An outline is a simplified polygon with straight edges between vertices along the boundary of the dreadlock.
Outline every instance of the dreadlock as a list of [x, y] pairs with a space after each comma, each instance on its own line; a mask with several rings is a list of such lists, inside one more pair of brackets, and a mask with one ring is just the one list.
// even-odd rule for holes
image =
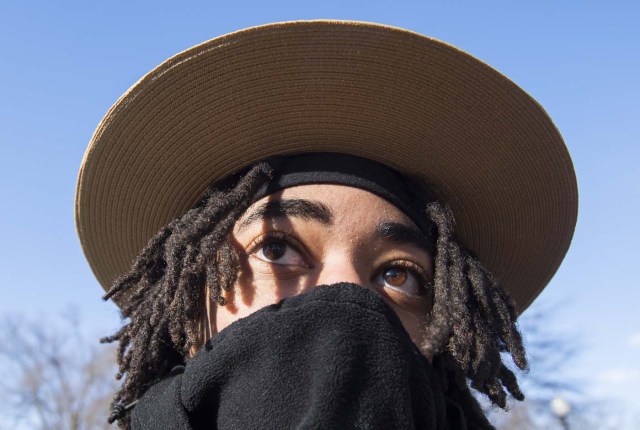
[[469, 389], [467, 384], [488, 397], [493, 405], [506, 409], [507, 392], [518, 400], [524, 400], [515, 375], [503, 362], [501, 352], [508, 352], [516, 365], [521, 371], [528, 367], [521, 335], [516, 324], [517, 315], [514, 302], [496, 280], [470, 251], [464, 249], [452, 236], [453, 217], [450, 211], [439, 202], [427, 204], [427, 213], [437, 229], [436, 249], [434, 261], [433, 307], [427, 321], [422, 349], [428, 357], [437, 357], [437, 368], [448, 392], [465, 410], [466, 415], [479, 428], [492, 428]]
[[117, 353], [118, 371], [115, 378], [125, 380], [114, 398], [109, 423], [118, 420], [121, 428], [129, 428], [129, 422], [125, 407], [137, 399], [152, 385], [166, 375], [175, 365], [183, 364], [190, 350], [197, 344], [201, 307], [207, 289], [211, 298], [220, 305], [225, 305], [223, 291], [231, 289], [238, 267], [237, 257], [231, 251], [227, 238], [236, 221], [250, 205], [257, 190], [271, 176], [271, 167], [265, 163], [259, 163], [252, 168], [229, 190], [210, 188], [195, 206], [181, 217], [172, 221], [155, 235], [137, 257], [130, 271], [116, 280], [103, 299], [113, 299], [121, 304], [121, 317], [128, 320], [118, 332], [101, 340], [106, 343], [119, 342]]
[[[227, 240], [235, 223], [252, 203], [258, 190], [271, 178], [273, 163], [260, 162], [233, 180], [207, 190], [195, 206], [181, 217], [172, 221], [155, 235], [137, 257], [129, 271], [117, 279], [104, 297], [119, 302], [124, 325], [115, 334], [101, 339], [103, 343], [118, 342], [117, 358], [119, 367], [116, 379], [125, 379], [112, 401], [110, 423], [117, 421], [121, 428], [130, 428], [128, 409], [150, 387], [168, 375], [173, 366], [184, 364], [191, 351], [201, 345], [201, 319], [207, 295], [220, 306], [225, 306], [224, 292], [233, 288], [239, 267], [238, 258]], [[501, 352], [509, 352], [518, 368], [525, 369], [527, 365], [521, 338], [515, 323], [517, 316], [513, 302], [490, 274], [474, 256], [457, 243], [453, 235], [453, 216], [440, 202], [426, 204], [427, 212], [436, 229], [435, 275], [432, 294], [433, 307], [426, 323], [426, 341], [421, 347], [427, 356], [432, 357], [448, 392], [464, 409], [468, 419], [478, 428], [492, 428], [469, 389], [469, 385], [489, 398], [494, 405], [506, 408], [506, 391], [519, 400], [524, 398], [518, 386], [515, 375], [503, 364]]]

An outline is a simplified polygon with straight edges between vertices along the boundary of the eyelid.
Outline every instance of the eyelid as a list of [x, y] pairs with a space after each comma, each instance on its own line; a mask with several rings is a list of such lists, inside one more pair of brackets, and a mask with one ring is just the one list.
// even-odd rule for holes
[[403, 268], [407, 269], [413, 272], [422, 279], [427, 281], [429, 277], [429, 272], [424, 269], [418, 264], [410, 260], [400, 258], [398, 259], [393, 259], [381, 265], [382, 269], [386, 269], [399, 266]]
[[[270, 231], [260, 235], [252, 240], [246, 247], [246, 252], [249, 254], [256, 252], [259, 248], [269, 241], [275, 239], [283, 241], [289, 244], [289, 236], [287, 233], [280, 231]], [[293, 244], [290, 246], [294, 246]]]

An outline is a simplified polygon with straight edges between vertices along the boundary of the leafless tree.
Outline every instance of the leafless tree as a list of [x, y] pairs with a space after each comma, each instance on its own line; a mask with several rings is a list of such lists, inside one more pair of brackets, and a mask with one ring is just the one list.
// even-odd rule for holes
[[102, 346], [95, 341], [87, 341], [80, 333], [78, 319], [73, 317], [59, 318], [47, 318], [37, 321], [12, 316], [3, 318], [0, 328], [0, 392], [2, 396], [0, 410], [0, 427], [23, 428], [46, 430], [54, 429], [89, 430], [111, 428], [106, 422], [110, 398], [116, 388], [114, 377], [115, 371], [115, 357], [113, 349]]
[[621, 430], [640, 428], [638, 424], [639, 418], [607, 399], [594, 398], [586, 393], [587, 381], [570, 376], [569, 367], [581, 352], [580, 333], [567, 333], [554, 329], [555, 316], [561, 307], [543, 306], [534, 308], [524, 314], [520, 321], [520, 328], [525, 338], [531, 370], [519, 378], [527, 400], [523, 402], [511, 402], [509, 411], [505, 412], [492, 409], [487, 405], [488, 414], [498, 430], [533, 430], [537, 429], [554, 430], [563, 430], [564, 426], [558, 417], [554, 416], [550, 406], [552, 399], [559, 396], [569, 401], [572, 410], [566, 418], [566, 423], [571, 429], [592, 430]]
[[583, 402], [582, 393], [584, 382], [568, 376], [567, 365], [580, 349], [575, 337], [552, 329], [557, 308], [548, 306], [540, 306], [530, 310], [521, 317], [519, 324], [525, 340], [530, 366], [530, 371], [519, 376], [520, 384], [526, 396], [525, 402], [512, 401], [508, 412], [497, 410], [481, 400], [497, 430], [562, 429], [550, 409], [550, 401], [560, 394], [571, 397], [577, 412]]

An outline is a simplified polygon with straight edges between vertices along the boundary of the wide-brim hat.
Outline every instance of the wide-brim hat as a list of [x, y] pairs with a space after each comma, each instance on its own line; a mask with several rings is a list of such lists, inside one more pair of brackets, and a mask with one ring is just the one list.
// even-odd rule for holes
[[370, 23], [334, 21], [303, 21], [272, 24], [246, 29], [204, 42], [168, 59], [138, 81], [113, 105], [96, 129], [82, 162], [76, 192], [76, 225], [84, 253], [102, 287], [107, 290], [116, 277], [128, 270], [136, 255], [160, 228], [189, 209], [210, 184], [270, 155], [315, 152], [339, 152], [376, 160], [408, 175], [423, 177], [452, 209], [456, 220], [456, 233], [461, 242], [474, 252], [515, 299], [520, 312], [527, 307], [554, 275], [569, 247], [577, 217], [577, 185], [572, 163], [559, 132], [539, 104], [507, 78], [479, 60], [443, 42], [402, 29]]

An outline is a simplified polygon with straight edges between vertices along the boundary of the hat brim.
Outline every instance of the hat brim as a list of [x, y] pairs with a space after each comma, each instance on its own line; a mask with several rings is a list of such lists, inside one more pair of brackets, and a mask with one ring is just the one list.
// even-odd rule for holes
[[473, 250], [513, 297], [522, 312], [552, 278], [569, 247], [577, 216], [577, 186], [572, 163], [561, 136], [544, 110], [524, 91], [486, 64], [443, 42], [397, 28], [368, 23], [333, 21], [301, 21], [265, 25], [218, 37], [175, 55], [142, 78], [114, 104], [97, 128], [84, 157], [76, 190], [76, 224], [83, 250], [100, 284], [107, 290], [115, 278], [127, 270], [144, 245], [165, 223], [187, 211], [209, 184], [260, 159], [277, 154], [316, 152], [337, 152], [366, 157], [408, 174], [423, 177], [453, 210], [458, 238]]

